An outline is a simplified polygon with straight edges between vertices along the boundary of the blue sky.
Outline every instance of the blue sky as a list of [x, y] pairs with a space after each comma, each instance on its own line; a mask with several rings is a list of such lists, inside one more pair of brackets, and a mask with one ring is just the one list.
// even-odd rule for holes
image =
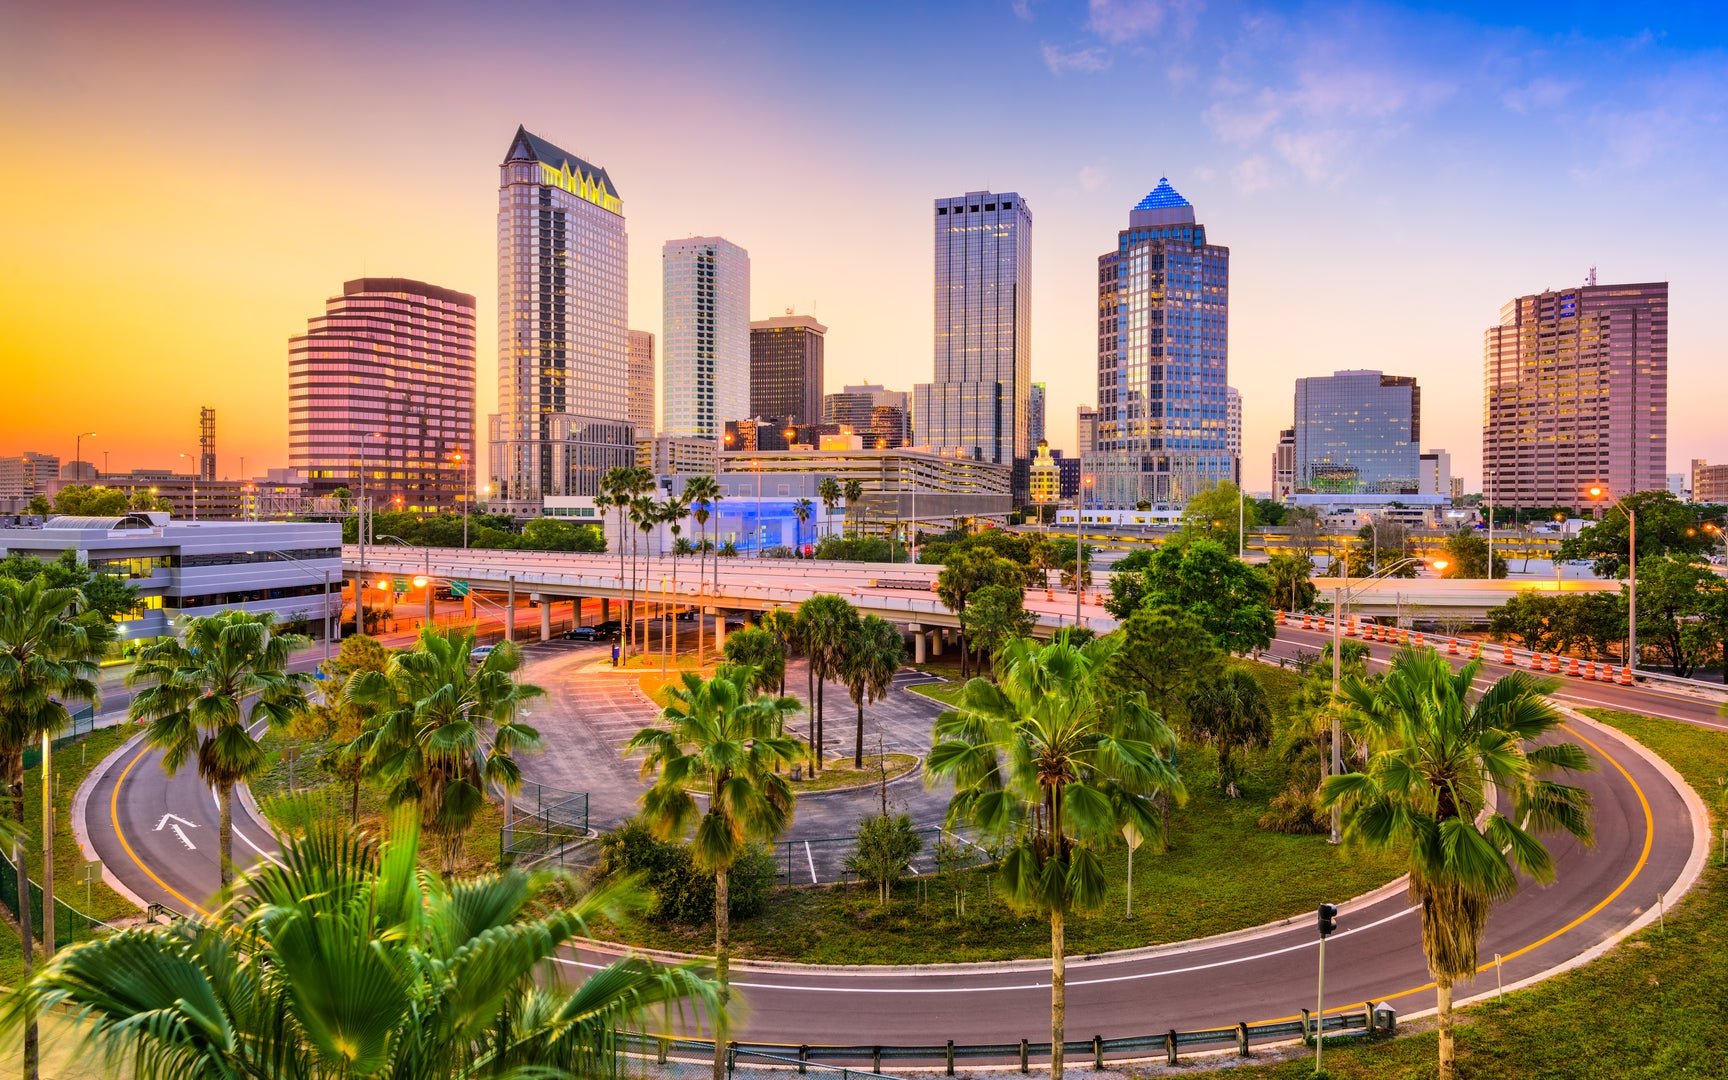
[[[964, 4], [342, 6], [173, 4], [149, 11], [74, 3], [0, 16], [1, 225], [17, 229], [16, 257], [0, 271], [0, 319], [20, 327], [0, 361], [28, 369], [45, 367], [54, 330], [31, 319], [74, 302], [77, 236], [37, 226], [33, 212], [66, 194], [43, 160], [95, 151], [129, 170], [129, 191], [73, 227], [141, 238], [113, 255], [110, 287], [162, 319], [92, 315], [95, 398], [112, 393], [117, 439], [149, 464], [184, 435], [154, 430], [136, 396], [155, 393], [177, 423], [188, 393], [237, 411], [285, 387], [285, 342], [345, 279], [366, 272], [422, 277], [481, 297], [482, 412], [493, 398], [495, 167], [518, 123], [605, 166], [621, 188], [631, 235], [631, 325], [659, 331], [660, 242], [688, 234], [722, 234], [751, 251], [755, 316], [813, 309], [830, 328], [829, 387], [869, 379], [902, 389], [931, 376], [931, 199], [981, 188], [1020, 191], [1034, 212], [1033, 376], [1051, 385], [1051, 440], [1072, 446], [1074, 405], [1094, 398], [1093, 273], [1135, 200], [1167, 175], [1232, 255], [1231, 378], [1245, 396], [1245, 478], [1264, 488], [1277, 428], [1288, 424], [1294, 377], [1371, 366], [1422, 381], [1425, 444], [1447, 448], [1474, 488], [1481, 416], [1481, 334], [1513, 296], [1581, 281], [1592, 264], [1602, 280], [1672, 282], [1669, 470], [1696, 456], [1728, 461], [1728, 432], [1714, 414], [1725, 394], [1728, 186], [1728, 19], [1711, 6], [1260, 4], [1164, 0], [1008, 0]], [[141, 390], [101, 366], [167, 353], [218, 358]], [[259, 462], [284, 458], [285, 406], [234, 435]], [[189, 328], [174, 300], [206, 296], [222, 315]], [[41, 439], [69, 422], [49, 415]]]

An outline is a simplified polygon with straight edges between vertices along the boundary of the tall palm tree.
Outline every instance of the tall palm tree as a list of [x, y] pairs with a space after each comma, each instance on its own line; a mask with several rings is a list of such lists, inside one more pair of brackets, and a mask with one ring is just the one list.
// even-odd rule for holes
[[677, 658], [677, 626], [678, 588], [677, 579], [678, 559], [682, 548], [687, 548], [687, 543], [682, 536], [683, 522], [690, 512], [687, 496], [681, 494], [666, 501], [662, 506], [661, 521], [666, 524], [673, 539], [671, 550], [671, 579], [672, 609], [670, 622], [671, 630], [670, 648], [673, 659]]
[[[651, 537], [662, 521], [662, 504], [647, 495], [638, 495], [631, 505], [630, 516], [640, 535], [643, 559], [643, 587], [649, 598], [653, 595], [647, 579], [651, 571]], [[644, 617], [642, 626], [639, 632], [633, 613], [631, 627], [632, 635], [641, 634], [637, 642], [637, 652], [646, 652], [647, 646], [648, 616]], [[632, 587], [634, 590], [636, 574], [632, 574]], [[644, 599], [644, 607], [652, 601]]]
[[703, 475], [688, 478], [684, 484], [683, 497], [691, 507], [691, 515], [696, 521], [701, 539], [697, 549], [699, 559], [698, 576], [699, 583], [697, 612], [698, 646], [698, 664], [704, 661], [704, 620], [700, 595], [706, 586], [707, 526], [717, 497], [718, 483], [713, 477]]
[[[712, 1080], [725, 1080], [725, 1008], [729, 1000], [729, 870], [754, 842], [774, 840], [792, 821], [795, 794], [777, 769], [797, 760], [798, 743], [784, 733], [785, 718], [800, 708], [795, 698], [761, 696], [753, 688], [758, 674], [749, 666], [724, 664], [707, 680], [694, 672], [683, 672], [682, 685], [670, 686], [661, 725], [642, 729], [628, 743], [628, 752], [646, 752], [641, 775], [654, 781], [642, 797], [643, 815], [651, 829], [662, 839], [684, 836], [695, 826], [691, 852], [698, 866], [715, 874], [716, 975], [721, 1012], [717, 1014]], [[707, 794], [707, 809], [699, 814], [691, 788], [698, 785]]]
[[842, 597], [832, 594], [818, 594], [804, 601], [798, 611], [800, 634], [808, 661], [814, 720], [812, 724], [813, 751], [811, 764], [813, 773], [819, 773], [823, 761], [825, 742], [825, 682], [841, 677], [846, 654], [856, 638], [860, 621], [856, 609]]
[[[598, 502], [612, 507], [617, 513], [620, 568], [619, 583], [621, 593], [625, 588], [626, 565], [626, 543], [625, 514], [634, 497], [631, 488], [633, 484], [633, 466], [618, 466], [610, 469], [604, 474], [600, 482], [602, 497]], [[625, 659], [628, 658], [628, 639], [620, 634], [620, 647], [625, 650]], [[621, 607], [626, 602], [620, 597]]]
[[861, 535], [861, 519], [857, 511], [861, 510], [860, 504], [863, 494], [863, 487], [861, 481], [854, 479], [846, 481], [843, 489], [847, 516], [851, 520], [853, 535]]
[[193, 759], [201, 779], [218, 793], [220, 883], [225, 888], [232, 880], [232, 797], [235, 786], [253, 779], [265, 765], [265, 751], [252, 730], [260, 721], [273, 728], [282, 727], [307, 707], [308, 674], [287, 670], [291, 652], [310, 643], [307, 636], [277, 632], [274, 613], [233, 610], [183, 620], [181, 638], [164, 640], [143, 650], [126, 685], [142, 686], [127, 710], [131, 719], [148, 722], [145, 740], [163, 752], [163, 766], [171, 776]]
[[786, 665], [786, 655], [783, 647], [775, 635], [763, 627], [747, 625], [727, 636], [724, 647], [724, 656], [728, 664], [751, 667], [755, 673], [754, 689], [763, 693], [774, 693], [777, 684], [783, 685]]
[[999, 876], [1011, 905], [1048, 915], [1051, 931], [1052, 977], [1052, 1078], [1062, 1078], [1065, 1028], [1065, 916], [1072, 911], [1096, 910], [1105, 901], [1105, 876], [1097, 849], [1120, 838], [1124, 829], [1158, 840], [1164, 835], [1152, 797], [1162, 793], [1180, 802], [1187, 796], [1172, 759], [1175, 738], [1140, 693], [1125, 695], [1106, 689], [1099, 675], [1121, 640], [1114, 635], [1074, 647], [1065, 632], [1045, 646], [1024, 638], [1007, 644], [999, 660], [999, 683], [974, 678], [964, 686], [958, 707], [941, 713], [934, 726], [925, 775], [951, 779], [956, 787], [947, 812], [950, 824], [965, 820], [996, 841], [1010, 844]]
[[659, 968], [634, 958], [618, 960], [567, 989], [555, 959], [598, 918], [627, 917], [641, 902], [628, 889], [604, 888], [569, 902], [557, 875], [513, 870], [452, 884], [417, 868], [418, 822], [404, 813], [382, 843], [329, 819], [314, 820], [306, 836], [285, 835], [280, 865], [265, 863], [246, 877], [217, 916], [165, 932], [152, 928], [119, 931], [64, 951], [4, 1007], [9, 1018], [21, 1010], [65, 1006], [80, 1017], [93, 1048], [110, 1065], [142, 1080], [189, 1077], [428, 1078], [616, 1075], [619, 1032], [688, 1000], [715, 1016], [722, 1010], [714, 984], [687, 967]]
[[[760, 619], [760, 626], [772, 635], [783, 657], [789, 657], [800, 642], [797, 614], [795, 610], [776, 608], [763, 613]], [[778, 693], [785, 695], [785, 664], [781, 663], [780, 669]]]
[[833, 515], [836, 507], [841, 501], [843, 496], [842, 489], [833, 476], [823, 477], [817, 488], [817, 496], [824, 506], [827, 520], [831, 530]]
[[1516, 892], [1518, 870], [1543, 884], [1555, 878], [1552, 859], [1536, 832], [1565, 833], [1590, 843], [1592, 836], [1589, 792], [1550, 779], [1558, 773], [1589, 771], [1592, 762], [1577, 744], [1543, 742], [1563, 721], [1546, 696], [1555, 685], [1520, 671], [1505, 675], [1472, 701], [1471, 693], [1482, 664], [1474, 660], [1456, 671], [1433, 649], [1406, 648], [1395, 655], [1384, 679], [1372, 684], [1354, 676], [1343, 681], [1340, 695], [1355, 734], [1365, 742], [1368, 757], [1364, 770], [1328, 778], [1322, 786], [1322, 802], [1343, 807], [1346, 835], [1368, 847], [1408, 854], [1410, 900], [1421, 907], [1423, 947], [1437, 990], [1440, 1078], [1456, 1076], [1452, 992], [1455, 981], [1477, 973], [1479, 941], [1492, 905]]
[[[16, 820], [11, 843], [12, 859], [24, 895], [27, 878], [23, 824], [25, 811], [23, 754], [40, 739], [60, 733], [72, 720], [65, 702], [77, 700], [98, 703], [96, 680], [99, 659], [116, 636], [112, 622], [85, 608], [81, 593], [76, 588], [49, 588], [45, 573], [24, 581], [0, 576], [0, 769]], [[35, 966], [31, 904], [20, 903], [17, 918], [26, 980]], [[27, 1021], [23, 1051], [24, 1076], [35, 1078], [38, 1066], [38, 1032], [33, 1018]], [[52, 837], [42, 843], [45, 860], [53, 857]]]
[[1233, 667], [1194, 688], [1187, 700], [1188, 728], [1192, 737], [1212, 743], [1216, 753], [1218, 783], [1232, 799], [1240, 796], [1238, 781], [1241, 774], [1240, 752], [1268, 743], [1272, 735], [1272, 714], [1270, 701], [1264, 687], [1250, 670]]
[[797, 545], [801, 550], [802, 544], [802, 528], [810, 521], [814, 511], [814, 503], [808, 498], [801, 498], [795, 502], [793, 508], [797, 523]]
[[887, 695], [904, 655], [904, 643], [899, 628], [887, 620], [873, 614], [863, 616], [850, 646], [843, 654], [840, 674], [857, 709], [854, 761], [854, 769], [863, 769], [864, 723], [864, 708], [866, 703], [879, 700]]
[[373, 772], [390, 786], [388, 799], [391, 804], [417, 803], [426, 830], [439, 842], [442, 873], [454, 873], [467, 831], [485, 802], [487, 789], [495, 786], [514, 796], [522, 780], [515, 754], [539, 748], [539, 732], [515, 719], [521, 703], [544, 694], [541, 687], [518, 682], [512, 677], [521, 665], [520, 649], [510, 642], [502, 643], [477, 665], [472, 661], [473, 631], [459, 628], [424, 627], [414, 648], [394, 654], [382, 672], [356, 672], [343, 693], [348, 701], [379, 711], [378, 735], [371, 759]]

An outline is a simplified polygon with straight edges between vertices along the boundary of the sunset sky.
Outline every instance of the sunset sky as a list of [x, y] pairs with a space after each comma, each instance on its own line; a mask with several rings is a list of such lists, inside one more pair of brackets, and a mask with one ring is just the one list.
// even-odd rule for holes
[[1357, 366], [1416, 376], [1422, 385], [1424, 446], [1448, 449], [1471, 491], [1479, 484], [1483, 331], [1513, 296], [1580, 282], [1593, 264], [1601, 281], [1671, 281], [1669, 472], [1697, 457], [1728, 461], [1728, 49], [1728, 20], [1716, 5], [1252, 4], [1195, 0], [1023, 0], [941, 4], [190, 4], [59, 3], [0, 7], [0, 454], [35, 449], [72, 457], [74, 434], [94, 430], [83, 456], [116, 470], [173, 465], [196, 449], [199, 406], [218, 409], [220, 474], [286, 465], [286, 343], [349, 277], [406, 275], [479, 296], [481, 437], [495, 398], [497, 166], [518, 123], [606, 168], [621, 191], [631, 241], [630, 325], [660, 334], [660, 243], [689, 234], [723, 235], [751, 253], [753, 317], [812, 311], [828, 326], [827, 388], [871, 380], [901, 390], [931, 378], [931, 200], [982, 188], [1020, 191], [1033, 215], [1033, 379], [1049, 383], [1052, 443], [1072, 449], [1075, 405], [1094, 400], [1096, 256], [1111, 249], [1133, 203], [1166, 175], [1232, 257], [1230, 380], [1244, 394], [1246, 486], [1265, 489], [1278, 428], [1290, 424], [1294, 378]]

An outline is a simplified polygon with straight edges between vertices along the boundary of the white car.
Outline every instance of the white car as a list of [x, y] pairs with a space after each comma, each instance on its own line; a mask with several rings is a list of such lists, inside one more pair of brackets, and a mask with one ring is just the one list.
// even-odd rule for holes
[[494, 650], [495, 646], [491, 645], [483, 645], [475, 648], [471, 651], [470, 658], [475, 664], [482, 663]]

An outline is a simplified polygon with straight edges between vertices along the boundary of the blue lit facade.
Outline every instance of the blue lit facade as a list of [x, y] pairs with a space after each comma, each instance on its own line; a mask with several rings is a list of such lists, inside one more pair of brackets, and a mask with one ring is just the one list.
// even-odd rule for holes
[[1177, 504], [1237, 474], [1237, 464], [1229, 442], [1228, 361], [1227, 357], [1229, 248], [1208, 243], [1204, 225], [1197, 223], [1192, 205], [1163, 179], [1132, 209], [1129, 227], [1119, 232], [1117, 249], [1098, 258], [1098, 414], [1095, 448], [1085, 459], [1085, 470], [1095, 477], [1094, 496], [1101, 506], [1131, 507], [1138, 503]]

